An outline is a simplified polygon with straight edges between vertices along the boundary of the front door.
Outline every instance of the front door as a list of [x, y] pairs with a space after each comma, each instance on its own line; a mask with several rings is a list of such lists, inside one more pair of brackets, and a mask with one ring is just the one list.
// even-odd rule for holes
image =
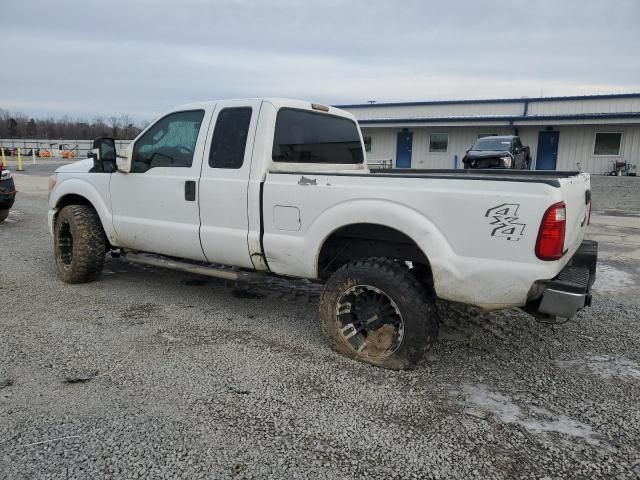
[[555, 170], [557, 161], [559, 137], [559, 132], [555, 131], [545, 131], [539, 132], [539, 136], [537, 152], [536, 169], [539, 170]]
[[132, 249], [197, 260], [205, 260], [199, 237], [200, 222], [198, 200], [198, 186], [207, 130], [211, 116], [212, 108], [170, 113], [156, 122], [133, 144], [132, 163], [130, 173], [115, 172], [111, 177], [110, 190], [114, 228], [118, 239], [117, 246]]
[[412, 136], [413, 136], [412, 132], [402, 131], [397, 133], [396, 168], [411, 168]]

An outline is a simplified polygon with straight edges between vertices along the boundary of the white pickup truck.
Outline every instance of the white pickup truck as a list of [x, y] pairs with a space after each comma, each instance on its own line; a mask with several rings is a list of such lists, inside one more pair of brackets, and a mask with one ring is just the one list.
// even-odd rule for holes
[[92, 158], [59, 168], [50, 181], [49, 224], [54, 240], [57, 271], [64, 282], [75, 283], [93, 280], [101, 271], [107, 251], [132, 261], [230, 279], [269, 274], [303, 278], [326, 282], [319, 306], [322, 328], [334, 349], [351, 358], [388, 368], [407, 368], [419, 362], [437, 338], [438, 318], [435, 297], [492, 310], [521, 307], [537, 316], [569, 318], [591, 302], [590, 290], [596, 274], [597, 244], [583, 240], [590, 215], [590, 177], [587, 173], [478, 170], [368, 170], [361, 134], [353, 115], [332, 107], [287, 99], [253, 99], [194, 103], [170, 110], [134, 139], [125, 158], [116, 158], [113, 139], [96, 139]]

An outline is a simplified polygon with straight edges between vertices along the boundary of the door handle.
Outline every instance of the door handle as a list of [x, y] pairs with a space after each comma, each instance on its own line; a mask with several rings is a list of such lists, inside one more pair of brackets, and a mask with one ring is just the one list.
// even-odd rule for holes
[[185, 200], [188, 201], [195, 201], [196, 199], [196, 182], [192, 180], [187, 180], [189, 181], [185, 181]]

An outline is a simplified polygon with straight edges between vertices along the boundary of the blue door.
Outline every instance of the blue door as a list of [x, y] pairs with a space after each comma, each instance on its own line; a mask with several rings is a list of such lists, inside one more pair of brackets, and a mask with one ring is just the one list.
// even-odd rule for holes
[[537, 152], [536, 170], [555, 170], [557, 160], [558, 152], [559, 132], [555, 131], [544, 131], [539, 133]]
[[410, 168], [411, 166], [412, 136], [413, 136], [412, 132], [406, 132], [402, 131], [397, 134], [396, 168]]

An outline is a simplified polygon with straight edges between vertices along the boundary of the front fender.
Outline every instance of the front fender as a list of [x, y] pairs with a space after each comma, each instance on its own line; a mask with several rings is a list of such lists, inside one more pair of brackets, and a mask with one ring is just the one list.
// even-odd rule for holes
[[109, 183], [110, 175], [92, 174], [91, 182], [81, 178], [59, 178], [58, 182], [51, 194], [49, 201], [49, 206], [51, 210], [58, 209], [61, 204], [64, 203], [64, 198], [70, 195], [80, 196], [87, 200], [93, 207], [96, 211], [99, 217], [106, 235], [112, 245], [117, 245], [116, 233], [113, 227], [112, 216], [110, 208], [109, 191]]

